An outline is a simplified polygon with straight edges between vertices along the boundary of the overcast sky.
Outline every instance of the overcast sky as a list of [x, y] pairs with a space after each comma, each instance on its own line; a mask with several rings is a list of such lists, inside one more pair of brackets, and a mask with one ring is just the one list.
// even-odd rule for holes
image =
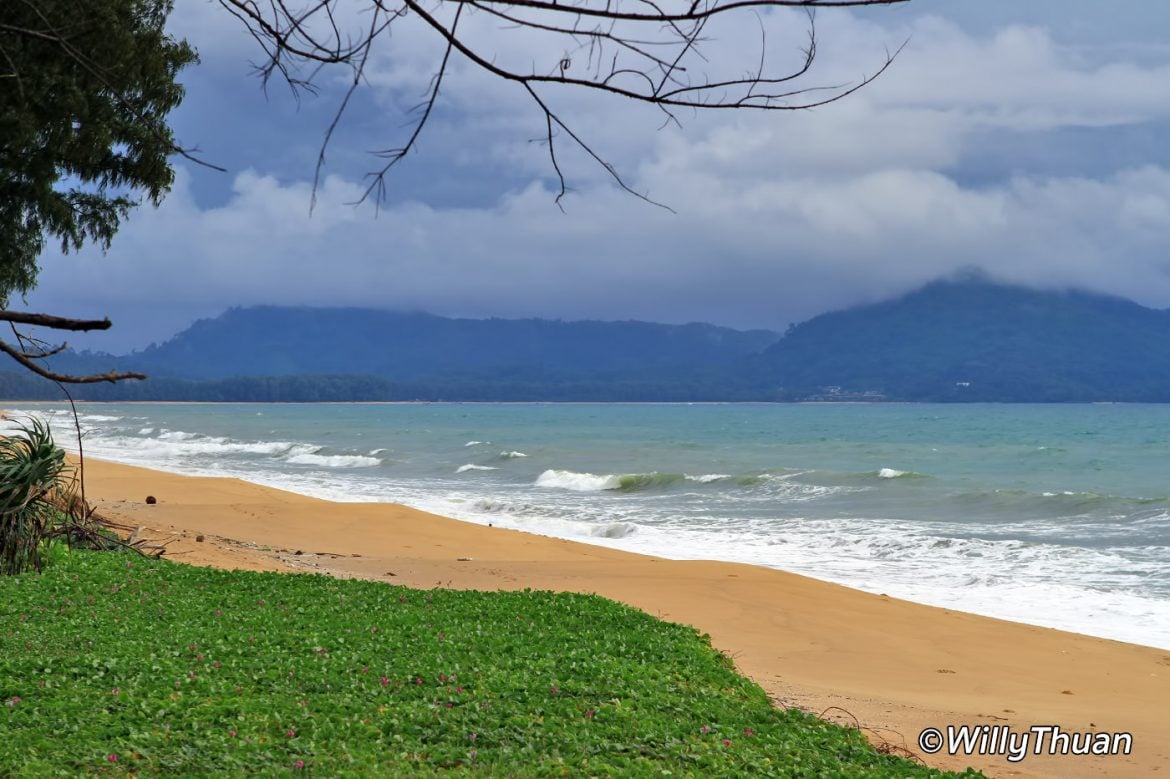
[[[249, 65], [262, 56], [237, 22], [211, 0], [178, 0], [170, 28], [199, 48], [203, 62], [183, 73], [188, 98], [172, 117], [178, 139], [229, 171], [223, 174], [178, 160], [176, 185], [162, 206], [133, 212], [108, 253], [47, 254], [30, 307], [59, 314], [112, 316], [116, 328], [82, 343], [117, 353], [166, 339], [196, 318], [251, 304], [337, 305], [426, 310], [443, 315], [700, 321], [777, 329], [828, 310], [897, 294], [970, 265], [1007, 280], [1048, 287], [1082, 287], [1170, 307], [1170, 4], [1162, 0], [913, 0], [905, 6], [819, 13], [819, 59], [808, 85], [850, 83], [880, 66], [886, 50], [910, 41], [891, 69], [861, 92], [815, 111], [681, 115], [682, 127], [661, 128], [661, 116], [622, 102], [569, 93], [550, 94], [554, 107], [637, 189], [675, 209], [674, 215], [618, 191], [600, 168], [566, 145], [559, 147], [572, 190], [559, 211], [546, 147], [531, 141], [543, 133], [543, 120], [517, 85], [493, 81], [465, 60], [453, 61], [444, 93], [415, 153], [388, 178], [388, 200], [380, 210], [352, 206], [376, 160], [366, 152], [398, 145], [442, 47], [421, 28], [385, 41], [329, 152], [316, 210], [309, 212], [314, 160], [341, 89], [340, 79], [327, 76], [318, 95], [295, 100], [276, 82], [264, 94]], [[753, 66], [760, 46], [760, 24], [751, 18], [716, 29], [705, 53], [714, 65]], [[769, 57], [792, 62], [805, 27], [801, 14], [780, 10], [768, 15]], [[502, 51], [536, 59], [551, 53], [503, 38]]]

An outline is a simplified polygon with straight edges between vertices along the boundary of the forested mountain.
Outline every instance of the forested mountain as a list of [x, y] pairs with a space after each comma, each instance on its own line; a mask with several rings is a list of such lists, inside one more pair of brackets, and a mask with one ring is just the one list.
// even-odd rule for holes
[[1170, 401], [1170, 312], [1146, 308], [1128, 300], [1077, 291], [1042, 291], [998, 284], [979, 278], [937, 281], [898, 299], [818, 316], [794, 328], [755, 360], [759, 379], [786, 397], [849, 395], [869, 390], [900, 400], [1075, 401]]
[[[642, 322], [558, 321], [535, 319], [453, 319], [422, 313], [404, 313], [363, 309], [288, 307], [235, 308], [214, 319], [200, 320], [168, 341], [116, 361], [123, 368], [141, 370], [155, 376], [194, 379], [315, 374], [363, 374], [400, 382], [435, 377], [491, 378], [518, 381], [581, 380], [617, 375], [661, 378], [731, 364], [766, 347], [780, 336], [765, 329], [745, 332], [706, 324], [667, 325]], [[103, 363], [83, 354], [87, 367]]]
[[[367, 310], [258, 307], [234, 310], [196, 324], [165, 343], [125, 357], [67, 353], [53, 358], [56, 369], [80, 372], [135, 368], [151, 375], [149, 382], [80, 387], [78, 397], [108, 400], [523, 400], [589, 401], [818, 400], [1006, 401], [1011, 402], [1096, 401], [1170, 402], [1170, 312], [1146, 308], [1131, 301], [1078, 291], [1039, 291], [970, 277], [936, 282], [897, 299], [825, 314], [790, 329], [783, 339], [768, 331], [738, 331], [706, 324], [666, 325], [638, 322], [567, 322], [543, 320], [473, 320]], [[0, 375], [0, 397], [58, 397], [57, 388], [24, 375]]]

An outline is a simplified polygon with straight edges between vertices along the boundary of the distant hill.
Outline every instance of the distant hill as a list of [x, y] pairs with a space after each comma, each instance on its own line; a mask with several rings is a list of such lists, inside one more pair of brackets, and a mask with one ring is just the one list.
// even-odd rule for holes
[[767, 330], [742, 331], [706, 324], [667, 325], [643, 322], [559, 321], [536, 319], [455, 319], [426, 314], [349, 308], [253, 307], [231, 309], [217, 318], [200, 320], [168, 341], [120, 359], [90, 354], [74, 355], [58, 364], [64, 367], [108, 370], [112, 360], [124, 369], [138, 369], [153, 376], [203, 380], [246, 376], [339, 375], [368, 375], [399, 382], [440, 378], [488, 378], [512, 381], [562, 381], [616, 377], [664, 378], [723, 368], [765, 348], [780, 336]]
[[932, 401], [1170, 401], [1170, 312], [1146, 308], [1124, 299], [1076, 291], [1044, 291], [998, 284], [979, 277], [935, 282], [897, 299], [821, 315], [795, 327], [754, 361], [754, 372], [774, 394], [782, 397], [851, 398], [867, 391], [879, 393], [890, 399]]
[[[167, 342], [125, 357], [66, 353], [53, 358], [55, 368], [78, 373], [135, 368], [152, 376], [149, 382], [78, 387], [78, 397], [93, 399], [254, 400], [445, 400], [730, 401], [861, 400], [1041, 402], [1100, 401], [1170, 402], [1170, 312], [1146, 308], [1128, 300], [1077, 291], [1042, 291], [970, 277], [935, 282], [899, 298], [821, 315], [790, 329], [783, 338], [769, 331], [739, 331], [706, 324], [670, 325], [636, 322], [464, 319], [371, 310], [261, 307], [234, 309], [214, 319], [201, 320]], [[57, 397], [57, 388], [14, 374], [0, 377], [0, 397]]]

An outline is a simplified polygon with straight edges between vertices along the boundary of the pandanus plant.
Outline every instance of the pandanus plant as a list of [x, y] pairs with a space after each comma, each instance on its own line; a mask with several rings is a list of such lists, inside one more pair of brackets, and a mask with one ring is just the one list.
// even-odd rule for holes
[[66, 463], [63, 452], [54, 442], [49, 427], [41, 420], [35, 419], [28, 425], [20, 425], [20, 433], [0, 438], [0, 575], [18, 574], [31, 569], [40, 570], [42, 563], [43, 542], [63, 516], [61, 507], [71, 505], [73, 484], [72, 468]]

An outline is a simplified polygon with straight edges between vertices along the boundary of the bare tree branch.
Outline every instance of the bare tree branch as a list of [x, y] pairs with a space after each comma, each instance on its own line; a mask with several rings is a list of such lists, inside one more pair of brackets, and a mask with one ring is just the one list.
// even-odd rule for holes
[[18, 331], [15, 324], [23, 324], [41, 326], [56, 330], [79, 331], [106, 330], [112, 325], [109, 319], [95, 320], [81, 320], [43, 314], [0, 310], [0, 321], [9, 322], [18, 345], [14, 346], [0, 339], [0, 352], [7, 354], [31, 372], [58, 383], [80, 384], [104, 382], [115, 382], [128, 379], [144, 380], [148, 376], [135, 372], [118, 372], [112, 370], [106, 373], [83, 376], [76, 376], [55, 372], [36, 362], [64, 351], [67, 347], [66, 342], [56, 346]]
[[57, 373], [43, 367], [34, 361], [37, 357], [45, 355], [30, 355], [0, 339], [0, 351], [10, 356], [27, 369], [40, 376], [58, 382], [76, 384], [107, 382], [113, 383], [124, 379], [147, 379], [146, 375], [135, 372], [124, 372], [110, 371], [104, 374], [81, 376], [75, 376]]
[[[348, 67], [350, 85], [325, 134], [314, 177], [315, 193], [328, 147], [357, 87], [361, 84], [376, 43], [388, 46], [391, 23], [407, 18], [436, 37], [436, 62], [431, 81], [405, 142], [375, 153], [388, 161], [370, 174], [371, 180], [362, 197], [383, 201], [386, 174], [416, 146], [449, 74], [453, 52], [487, 75], [519, 85], [543, 114], [551, 165], [560, 187], [554, 201], [560, 206], [568, 188], [554, 145], [556, 130], [563, 132], [622, 189], [650, 203], [660, 204], [630, 188], [598, 151], [553, 108], [542, 87], [553, 86], [608, 95], [658, 107], [677, 125], [675, 110], [751, 109], [765, 111], [798, 111], [826, 105], [854, 93], [885, 72], [901, 51], [900, 47], [880, 61], [874, 71], [849, 83], [828, 85], [808, 83], [818, 51], [814, 13], [816, 9], [896, 5], [910, 0], [495, 0], [362, 0], [356, 3], [339, 0], [217, 0], [245, 26], [268, 59], [258, 70], [265, 83], [276, 72], [295, 90], [310, 85], [324, 67]], [[746, 63], [723, 56], [710, 61], [703, 53], [709, 22], [717, 18], [736, 17], [752, 13], [759, 21], [762, 49]], [[787, 70], [768, 64], [767, 52], [769, 37], [764, 14], [783, 7], [807, 11], [808, 43], [795, 66]], [[519, 67], [508, 48], [521, 32], [548, 44], [545, 62]], [[457, 26], [465, 9], [500, 23], [497, 45]], [[344, 11], [362, 8], [371, 16], [348, 36]], [[585, 55], [586, 66], [573, 68], [575, 55]]]
[[106, 330], [110, 328], [112, 324], [108, 318], [97, 320], [83, 320], [67, 318], [53, 315], [5, 310], [0, 310], [0, 321], [46, 327], [51, 329], [73, 331], [83, 331]]

